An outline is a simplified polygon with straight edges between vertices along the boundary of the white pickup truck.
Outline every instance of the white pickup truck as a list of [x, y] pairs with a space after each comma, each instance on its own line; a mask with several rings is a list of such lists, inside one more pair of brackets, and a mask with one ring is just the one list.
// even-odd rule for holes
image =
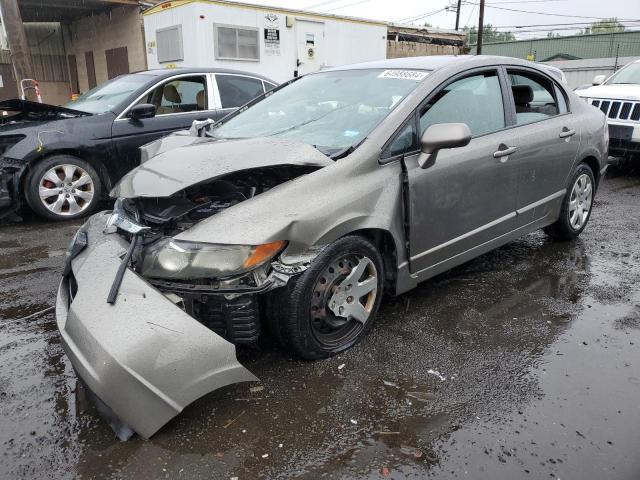
[[622, 68], [608, 78], [604, 75], [599, 75], [594, 78], [592, 87], [578, 89], [574, 92], [589, 103], [603, 111], [607, 117], [609, 129], [609, 155], [628, 162], [635, 161], [640, 161], [640, 60], [636, 60]]

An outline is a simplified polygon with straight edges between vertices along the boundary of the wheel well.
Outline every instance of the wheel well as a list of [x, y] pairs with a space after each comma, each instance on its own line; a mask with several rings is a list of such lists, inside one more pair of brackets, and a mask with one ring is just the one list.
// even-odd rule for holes
[[375, 245], [383, 259], [385, 275], [385, 292], [391, 292], [395, 291], [395, 286], [397, 275], [397, 251], [394, 239], [392, 235], [389, 231], [381, 229], [362, 229], [350, 233], [350, 235], [359, 235], [365, 238]]
[[600, 180], [600, 169], [598, 160], [594, 157], [592, 156], [588, 156], [582, 160], [582, 163], [584, 163], [588, 165], [591, 169], [594, 175], [596, 181], [596, 185], [598, 185]]

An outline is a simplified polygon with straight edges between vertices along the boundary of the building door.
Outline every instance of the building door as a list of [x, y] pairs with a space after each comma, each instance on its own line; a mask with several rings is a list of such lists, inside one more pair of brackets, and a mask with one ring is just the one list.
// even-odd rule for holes
[[14, 76], [13, 69], [11, 64], [0, 64], [0, 101], [11, 99], [18, 98], [18, 94], [16, 81]]
[[69, 54], [68, 57], [68, 65], [70, 76], [72, 94], [76, 94], [80, 93], [78, 76], [77, 63], [75, 54]]
[[93, 51], [85, 52], [85, 61], [87, 73], [87, 78], [89, 89], [91, 89], [97, 86], [96, 75], [95, 69]]
[[296, 20], [297, 66], [298, 75], [302, 75], [319, 70], [323, 65], [325, 50], [324, 23], [304, 20]]
[[129, 73], [128, 51], [126, 46], [105, 51], [106, 59], [108, 80], [122, 74]]

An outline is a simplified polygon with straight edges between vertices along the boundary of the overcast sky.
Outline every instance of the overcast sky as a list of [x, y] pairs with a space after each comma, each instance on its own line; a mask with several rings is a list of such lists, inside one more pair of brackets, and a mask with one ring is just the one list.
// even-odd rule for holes
[[[570, 25], [555, 27], [534, 27], [534, 25], [563, 24], [582, 22], [590, 23], [604, 17], [615, 17], [626, 20], [636, 20], [635, 23], [628, 22], [628, 28], [640, 29], [640, 0], [486, 0], [485, 23], [490, 23], [496, 26], [526, 26], [520, 29], [513, 28], [512, 31], [557, 28], [578, 28], [584, 25]], [[251, 3], [299, 9], [306, 9], [328, 13], [404, 23], [424, 24], [426, 21], [436, 27], [453, 29], [455, 25], [455, 12], [441, 11], [449, 5], [455, 5], [458, 0], [245, 0]], [[478, 0], [463, 0], [460, 25], [477, 26], [478, 18]], [[518, 35], [519, 38], [527, 38], [535, 33], [527, 32]], [[532, 13], [515, 12], [507, 9], [525, 10]], [[559, 34], [568, 34], [572, 31], [558, 30]], [[417, 18], [430, 12], [436, 12], [431, 15]], [[541, 35], [547, 35], [545, 30]]]

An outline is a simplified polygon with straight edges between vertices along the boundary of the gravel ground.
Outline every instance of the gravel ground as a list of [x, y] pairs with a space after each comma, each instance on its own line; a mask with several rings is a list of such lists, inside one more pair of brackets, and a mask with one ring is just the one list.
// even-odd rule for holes
[[250, 391], [250, 383], [221, 389], [195, 402], [149, 441], [137, 438], [121, 443], [78, 390], [74, 373], [62, 350], [51, 310], [67, 244], [79, 223], [47, 224], [36, 221], [0, 225], [0, 478], [310, 478], [460, 478], [483, 479], [543, 478], [580, 479], [640, 479], [640, 176], [608, 176], [598, 194], [590, 224], [577, 242], [555, 243], [537, 232], [425, 283], [406, 295], [385, 299], [373, 332], [357, 347], [334, 359], [312, 363], [293, 360], [265, 340], [258, 347], [239, 351], [240, 360], [262, 380], [262, 391]]

